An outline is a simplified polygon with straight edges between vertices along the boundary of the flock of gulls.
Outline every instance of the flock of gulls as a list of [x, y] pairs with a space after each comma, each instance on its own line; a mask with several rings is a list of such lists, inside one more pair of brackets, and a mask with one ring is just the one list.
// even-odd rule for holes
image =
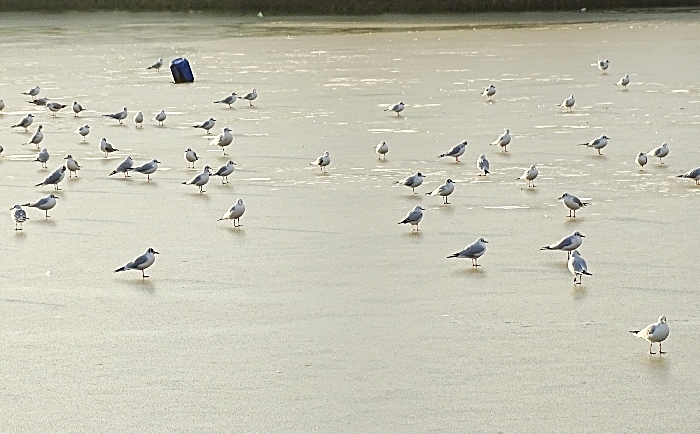
[[[581, 284], [583, 275], [592, 276], [585, 260], [578, 251], [583, 242], [584, 235], [575, 230], [572, 234], [540, 249], [567, 252], [567, 265], [575, 284]], [[11, 209], [11, 217], [17, 231], [22, 230], [22, 226], [29, 218], [23, 207], [35, 208], [45, 213], [44, 217], [49, 218], [49, 211], [55, 207], [59, 198], [53, 193], [34, 202], [14, 205]], [[220, 176], [223, 184], [228, 183], [228, 177], [234, 172], [236, 164], [231, 160], [217, 169], [205, 165], [199, 174], [181, 184], [196, 186], [200, 193], [205, 193], [204, 188], [212, 176]], [[77, 176], [82, 167], [73, 156], [69, 154], [64, 157], [65, 162], [42, 181], [37, 183], [35, 187], [52, 186], [57, 191], [67, 172], [70, 177]], [[665, 316], [659, 316], [658, 321], [632, 333], [650, 343], [650, 353], [654, 355], [652, 345], [658, 342], [661, 355], [661, 343], [670, 335]], [[128, 178], [133, 171], [146, 176], [148, 182], [158, 169], [159, 162], [156, 158], [136, 166], [131, 157], [127, 156], [109, 175], [121, 174]], [[481, 267], [478, 261], [486, 252], [488, 241], [480, 237], [460, 251], [452, 254], [447, 258], [471, 259], [472, 267]], [[114, 271], [118, 272], [132, 270], [141, 271], [144, 279], [148, 277], [144, 271], [155, 263], [157, 251], [149, 247], [143, 254]], [[22, 93], [32, 98], [29, 102], [39, 107], [45, 107], [53, 117], [68, 106], [39, 96], [41, 89], [38, 85]], [[38, 125], [26, 145], [35, 145], [38, 152], [36, 160], [46, 169], [51, 156], [46, 148], [40, 148], [43, 138], [42, 125]], [[658, 158], [661, 164], [670, 151], [665, 143], [649, 152], [639, 152], [634, 160], [641, 170], [648, 162], [650, 158]], [[568, 218], [575, 219], [577, 211], [590, 204], [565, 191], [559, 199], [568, 210]], [[239, 199], [223, 215], [219, 220], [231, 220], [234, 227], [241, 227], [240, 219], [246, 211], [243, 199]], [[252, 107], [258, 92], [254, 89], [242, 95], [234, 93], [213, 102], [231, 107], [237, 100], [247, 101]], [[419, 224], [423, 218], [425, 209], [418, 204], [398, 223], [410, 225], [412, 231], [419, 231]], [[443, 184], [424, 194], [443, 197], [443, 205], [449, 205], [448, 197], [456, 190], [454, 180], [447, 178]], [[227, 127], [209, 143], [221, 147], [224, 156], [227, 148], [234, 140], [231, 129]], [[395, 183], [411, 189], [415, 195], [416, 189], [422, 185], [424, 176], [421, 172], [417, 172]], [[453, 158], [457, 164], [469, 144], [464, 140], [438, 156]], [[535, 181], [538, 176], [537, 166], [532, 165], [517, 179], [527, 181], [527, 188], [536, 188]], [[509, 129], [505, 129], [491, 144], [500, 147], [502, 152], [509, 152], [507, 148], [512, 139]], [[608, 144], [611, 138], [603, 135], [581, 145], [597, 150], [598, 155]], [[477, 157], [476, 166], [479, 176], [487, 177], [490, 172], [490, 165], [485, 153]], [[332, 160], [328, 151], [309, 164], [319, 167], [321, 173], [325, 174]], [[120, 111], [101, 115], [122, 124], [127, 118], [129, 113], [126, 106]], [[193, 169], [199, 158], [194, 150], [187, 148], [183, 156], [188, 168]], [[217, 121], [211, 117], [191, 127], [204, 130], [209, 136]], [[35, 119], [31, 113], [10, 127], [21, 128], [28, 132]], [[118, 150], [103, 137], [99, 146], [105, 157]], [[385, 108], [387, 112], [400, 116], [407, 106], [402, 101]], [[677, 176], [694, 180], [700, 186], [700, 167]], [[374, 148], [379, 159], [385, 159], [390, 147], [382, 141]], [[557, 106], [573, 112], [576, 100], [572, 94]], [[481, 94], [490, 102], [496, 96], [496, 87], [491, 84]], [[85, 141], [90, 132], [90, 126], [85, 124], [74, 131]], [[594, 63], [603, 74], [607, 74], [610, 63], [607, 59]], [[167, 113], [163, 109], [152, 119], [162, 126], [166, 120]], [[72, 105], [73, 116], [78, 117], [85, 108], [75, 100]], [[137, 128], [143, 126], [144, 116], [142, 112], [137, 112], [133, 119]], [[625, 75], [616, 83], [625, 90], [630, 82], [630, 75]], [[162, 58], [147, 68], [158, 71], [164, 66]], [[6, 103], [0, 98], [0, 115]]]

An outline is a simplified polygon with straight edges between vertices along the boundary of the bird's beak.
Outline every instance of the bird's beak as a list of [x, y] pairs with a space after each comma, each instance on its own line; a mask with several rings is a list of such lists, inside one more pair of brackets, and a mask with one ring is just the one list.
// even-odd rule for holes
[[580, 233], [580, 237], [585, 237], [585, 235], [581, 234]]
[[158, 254], [160, 253], [154, 250], [154, 254]]
[[558, 200], [564, 199], [563, 198], [564, 196], [562, 195]]
[[487, 240], [483, 240], [484, 243], [488, 243], [488, 241]]

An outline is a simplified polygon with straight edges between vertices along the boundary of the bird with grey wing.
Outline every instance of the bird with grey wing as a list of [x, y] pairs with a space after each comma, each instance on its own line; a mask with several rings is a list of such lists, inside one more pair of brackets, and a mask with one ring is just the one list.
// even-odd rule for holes
[[697, 168], [689, 171], [681, 175], [677, 175], [677, 177], [682, 178], [692, 179], [694, 180], [696, 185], [700, 185], [700, 167]]
[[227, 177], [233, 173], [235, 168], [236, 163], [230, 160], [225, 164], [225, 165], [219, 168], [216, 172], [211, 175], [216, 176], [222, 176], [222, 184], [229, 184]]
[[[193, 170], [195, 166], [195, 162], [200, 159], [199, 158], [196, 153], [196, 152], [192, 150], [189, 148], [187, 148], [184, 154], [185, 159], [189, 162], [187, 163], [192, 163]], [[188, 167], [189, 169], [189, 164]]]
[[212, 140], [210, 141], [210, 145], [215, 145], [221, 147], [223, 152], [223, 155], [226, 156], [225, 147], [230, 145], [233, 142], [234, 138], [230, 128], [225, 127], [222, 133]]
[[130, 270], [138, 270], [142, 271], [142, 278], [148, 278], [149, 276], [145, 275], [145, 270], [149, 267], [154, 264], [155, 260], [155, 255], [160, 253], [151, 248], [149, 248], [146, 252], [124, 266], [114, 270], [115, 273], [118, 272]]
[[597, 150], [599, 155], [602, 155], [601, 150], [602, 149], [608, 144], [608, 140], [610, 140], [610, 138], [605, 135], [601, 135], [601, 136], [595, 139], [594, 139], [587, 143], [580, 144], [581, 146], [585, 146], [590, 147]]
[[209, 118], [209, 119], [200, 124], [192, 126], [194, 127], [192, 128], [198, 128], [206, 130], [207, 135], [211, 134], [210, 133], [210, 130], [215, 126], [216, 120], [213, 118]]
[[43, 126], [39, 124], [32, 138], [25, 143], [23, 143], [23, 145], [30, 144], [34, 144], [36, 145], [36, 149], [39, 149], [39, 145], [43, 139], [44, 137], [42, 130]]
[[35, 87], [25, 92], [22, 92], [22, 94], [26, 95], [31, 96], [33, 100], [35, 100], [37, 95], [39, 94], [41, 89], [40, 88], [39, 86], [35, 86]]
[[47, 169], [48, 167], [46, 163], [47, 163], [50, 157], [50, 155], [47, 149], [48, 148], [43, 148], [39, 153], [36, 158], [35, 161], [39, 162], [42, 164], [42, 168]]
[[571, 255], [568, 261], [568, 268], [571, 273], [574, 277], [574, 284], [582, 284], [582, 275], [592, 276], [592, 274], [588, 272], [587, 264], [583, 257], [581, 257], [578, 251], [574, 250]]
[[403, 180], [395, 182], [395, 184], [399, 184], [411, 188], [413, 193], [416, 194], [415, 189], [422, 184], [424, 176], [421, 172], [416, 172], [416, 173], [403, 179]]
[[448, 200], [448, 196], [454, 192], [454, 183], [451, 179], [447, 179], [445, 183], [441, 185], [431, 192], [426, 193], [426, 195], [436, 196], [440, 196], [444, 197], [444, 204], [449, 204]]
[[399, 115], [400, 117], [400, 112], [404, 110], [405, 106], [403, 102], [399, 102], [399, 103], [394, 104], [388, 108], [383, 111], [392, 111], [396, 113], [398, 117]]
[[33, 122], [33, 114], [29, 114], [16, 124], [11, 127], [12, 128], [18, 127], [26, 129], [25, 130], [25, 132], [28, 132], [28, 128]]
[[232, 95], [227, 96], [224, 98], [220, 100], [216, 101], [214, 101], [214, 103], [218, 103], [227, 104], [230, 109], [231, 105], [235, 102], [237, 98], [237, 94], [234, 92], [230, 94]]
[[157, 62], [154, 63], [150, 66], [146, 68], [147, 70], [154, 69], [158, 72], [162, 67], [164, 63], [162, 58], [159, 58]]
[[243, 204], [243, 200], [239, 198], [235, 204], [231, 206], [219, 221], [229, 219], [233, 221], [233, 226], [238, 227], [242, 226], [240, 223], [240, 217], [244, 214], [245, 210], [245, 205]]
[[211, 174], [210, 173], [211, 168], [208, 166], [204, 166], [202, 173], [197, 175], [188, 181], [181, 183], [187, 185], [194, 185], [199, 187], [199, 192], [204, 194], [203, 186], [208, 183], [209, 178]]
[[665, 340], [669, 336], [670, 330], [665, 316], [663, 315], [658, 318], [657, 323], [650, 324], [641, 330], [635, 330], [629, 331], [634, 334], [634, 335], [643, 339], [650, 343], [649, 353], [652, 355], [657, 354], [652, 351], [653, 343], [659, 343], [659, 354], [666, 354], [661, 349], [661, 342]]
[[447, 257], [448, 258], [466, 258], [472, 260], [472, 267], [477, 267], [481, 266], [477, 263], [477, 259], [481, 257], [486, 251], [486, 243], [489, 243], [483, 238], [479, 238], [474, 242], [466, 247], [462, 250]]
[[74, 117], [78, 117], [80, 113], [86, 109], [81, 106], [77, 101], [74, 101], [72, 107], [73, 112], [74, 110]]
[[242, 99], [246, 100], [249, 102], [249, 106], [253, 107], [252, 101], [253, 101], [258, 97], [257, 92], [255, 88], [253, 88], [251, 92], [249, 92], [239, 98]]
[[438, 155], [438, 158], [446, 157], [451, 157], [455, 158], [457, 163], [459, 163], [459, 157], [464, 154], [467, 144], [467, 140], [464, 140], [458, 144], [445, 153]]
[[150, 175], [154, 173], [157, 169], [160, 162], [156, 159], [154, 159], [140, 166], [130, 169], [136, 172], [147, 175], [147, 181], [151, 181]]
[[559, 250], [567, 252], [567, 261], [571, 256], [571, 252], [581, 246], [582, 242], [583, 242], [582, 238], [586, 237], [578, 231], [574, 231], [571, 235], [563, 238], [557, 242], [541, 248], [540, 250]]
[[22, 230], [22, 225], [28, 218], [25, 211], [21, 207], [18, 203], [11, 209], [11, 217], [15, 224], [15, 231]]
[[67, 105], [54, 102], [50, 102], [46, 104], [46, 108], [50, 111], [52, 116], [56, 117], [58, 111], [66, 107]]
[[117, 173], [124, 173], [125, 178], [126, 177], [130, 177], [129, 172], [133, 167], [133, 161], [131, 157], [127, 156], [119, 165], [119, 166], [110, 173], [109, 176], [113, 175]]
[[37, 209], [45, 211], [45, 218], [51, 217], [48, 214], [48, 210], [54, 208], [57, 202], [55, 200], [59, 198], [53, 194], [49, 195], [36, 201], [24, 204], [21, 206], [32, 207], [37, 208]]
[[70, 153], [64, 158], [66, 161], [65, 165], [69, 172], [69, 178], [71, 178], [73, 173], [75, 172], [77, 178], [77, 170], [81, 170], [81, 166], [79, 164], [73, 157]]
[[47, 106], [45, 105], [49, 102], [49, 98], [38, 98], [40, 99], [36, 99], [29, 101], [28, 102], [28, 103], [39, 106]]
[[58, 184], [64, 179], [66, 168], [65, 166], [62, 166], [48, 176], [45, 180], [40, 183], [36, 184], [35, 187], [39, 187], [40, 186], [53, 184], [56, 190], [60, 190]]
[[119, 151], [119, 149], [115, 148], [109, 143], [106, 140], [106, 138], [102, 138], [100, 144], [100, 150], [105, 153], [105, 158], [107, 158], [109, 153]]
[[414, 230], [419, 231], [418, 225], [423, 217], [423, 213], [424, 209], [420, 206], [415, 206], [406, 216], [401, 222], [398, 222], [398, 224], [410, 224], [412, 232]]
[[104, 117], [108, 117], [119, 121], [119, 124], [122, 124], [122, 121], [126, 118], [128, 114], [127, 107], [125, 106], [122, 111], [113, 113], [111, 114], [105, 114], [101, 115]]
[[565, 206], [569, 209], [569, 218], [576, 218], [576, 210], [577, 210], [590, 204], [586, 202], [582, 202], [579, 198], [566, 192], [557, 200], [561, 200]]
[[154, 118], [159, 124], [161, 126], [163, 125], [166, 118], [167, 118], [167, 114], [163, 111], [165, 110], [161, 110]]
[[90, 133], [90, 129], [89, 125], [85, 125], [80, 127], [74, 131], [75, 134], [79, 134], [82, 138], [82, 141], [85, 142], [86, 140], [86, 136]]

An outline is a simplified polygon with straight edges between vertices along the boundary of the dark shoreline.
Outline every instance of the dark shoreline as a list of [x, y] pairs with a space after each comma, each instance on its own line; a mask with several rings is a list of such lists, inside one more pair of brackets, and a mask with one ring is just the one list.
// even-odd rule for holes
[[571, 11], [585, 9], [590, 10], [622, 10], [629, 9], [698, 7], [698, 0], [448, 0], [335, 0], [312, 1], [304, 0], [121, 0], [117, 3], [113, 0], [34, 0], [30, 2], [23, 0], [2, 0], [0, 4], [0, 12], [39, 11], [44, 12], [87, 11], [174, 12], [199, 11], [222, 12], [233, 14], [245, 14], [262, 12], [266, 14], [277, 15], [299, 14], [352, 15], [451, 13], [498, 12], [544, 11]]

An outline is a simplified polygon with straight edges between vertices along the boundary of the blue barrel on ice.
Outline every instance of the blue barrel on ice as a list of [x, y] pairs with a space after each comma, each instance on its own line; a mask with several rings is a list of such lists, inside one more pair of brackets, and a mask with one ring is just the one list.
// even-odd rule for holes
[[188, 61], [187, 59], [183, 58], [177, 58], [170, 63], [170, 67], [175, 83], [190, 83], [194, 81], [194, 77]]

